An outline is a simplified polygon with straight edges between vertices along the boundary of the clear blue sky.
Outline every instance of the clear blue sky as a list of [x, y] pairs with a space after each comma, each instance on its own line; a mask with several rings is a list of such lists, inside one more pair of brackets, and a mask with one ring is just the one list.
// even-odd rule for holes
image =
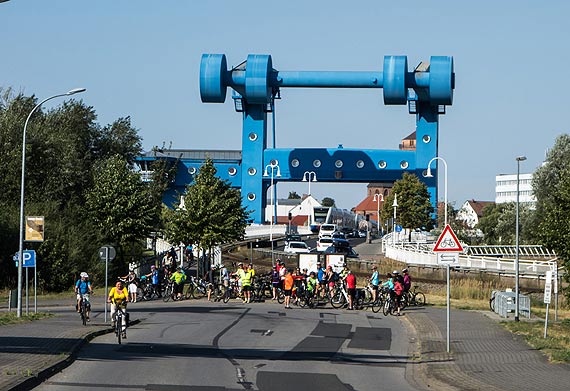
[[[202, 104], [199, 95], [199, 64], [202, 53], [226, 53], [230, 66], [244, 61], [248, 54], [270, 54], [277, 70], [382, 70], [383, 55], [407, 55], [410, 68], [433, 55], [454, 55], [456, 79], [454, 103], [440, 119], [439, 155], [448, 161], [449, 199], [458, 207], [467, 199], [494, 200], [495, 174], [516, 172], [516, 155], [528, 156], [520, 171], [531, 172], [539, 165], [559, 134], [567, 133], [568, 94], [570, 82], [566, 68], [569, 63], [570, 3], [561, 1], [379, 1], [290, 0], [286, 1], [186, 1], [180, 0], [146, 1], [13, 0], [0, 4], [0, 85], [42, 98], [77, 87], [85, 87], [88, 91], [77, 98], [94, 107], [102, 126], [130, 114], [133, 125], [140, 130], [145, 150], [172, 142], [172, 148], [203, 149], [241, 149], [241, 115], [235, 112], [231, 98], [224, 104]], [[382, 90], [352, 90], [284, 89], [276, 110], [277, 147], [331, 147], [397, 149], [400, 140], [414, 130], [415, 121], [404, 106], [383, 106]], [[365, 185], [334, 185], [315, 182], [311, 189], [315, 198], [334, 197], [340, 207], [351, 208], [365, 197]], [[306, 183], [279, 185], [279, 196], [286, 196], [290, 190], [306, 193]]]

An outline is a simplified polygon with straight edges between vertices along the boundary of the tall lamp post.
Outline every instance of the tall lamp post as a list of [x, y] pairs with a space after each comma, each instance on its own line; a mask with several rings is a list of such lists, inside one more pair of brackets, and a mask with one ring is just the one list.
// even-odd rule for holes
[[[444, 165], [445, 170], [444, 171], [444, 230], [448, 223], [447, 184], [447, 174], [448, 168], [446, 160], [440, 157], [434, 157], [429, 161], [427, 171], [425, 177], [433, 177], [430, 166], [432, 162], [436, 160], [440, 160]], [[447, 323], [447, 352], [450, 353], [450, 265], [451, 264], [447, 263], [446, 271], [447, 285], [446, 299], [447, 305], [446, 321]]]
[[[271, 162], [270, 164], [266, 165], [263, 175], [263, 177], [271, 177], [270, 188], [271, 186], [271, 198], [272, 212], [270, 222], [270, 236], [271, 248], [272, 266], [276, 265], [275, 264], [274, 259], [274, 254], [273, 231], [273, 220], [275, 216], [275, 212], [273, 208], [274, 202], [273, 190], [274, 182], [274, 177], [281, 177], [279, 165], [275, 162]], [[271, 172], [269, 175], [269, 170]]]
[[78, 93], [84, 92], [86, 88], [77, 88], [71, 90], [66, 93], [51, 96], [38, 103], [31, 111], [26, 119], [23, 131], [22, 152], [21, 186], [20, 203], [20, 219], [19, 238], [18, 281], [17, 304], [17, 317], [22, 317], [22, 283], [23, 253], [24, 231], [24, 217], [25, 171], [26, 149], [26, 141], [27, 127], [33, 113], [38, 109], [46, 102], [52, 99], [65, 96], [69, 96]]
[[374, 195], [373, 201], [376, 201], [377, 203], [377, 224], [378, 234], [379, 236], [381, 231], [380, 218], [379, 212], [380, 208], [380, 202], [384, 202], [384, 198], [382, 194], [376, 193]]
[[[446, 160], [440, 157], [434, 157], [429, 161], [427, 171], [425, 177], [429, 177], [429, 178], [433, 177], [430, 166], [433, 161], [437, 160], [441, 160], [444, 165], [445, 170], [444, 171], [444, 229], [448, 222], [448, 221], [447, 188], [447, 164]], [[437, 213], [437, 207], [436, 209], [436, 215]]]
[[395, 237], [396, 231], [395, 233], [396, 227], [396, 219], [398, 203], [397, 202], [397, 194], [395, 194], [394, 197], [393, 205], [392, 205], [394, 209], [393, 218], [393, 232], [392, 230], [393, 245], [395, 245]]
[[516, 212], [515, 245], [515, 262], [514, 264], [515, 270], [515, 321], [519, 322], [519, 203], [520, 191], [519, 193], [520, 185], [520, 162], [526, 160], [526, 156], [516, 156], [517, 166], [517, 175], [516, 198]]

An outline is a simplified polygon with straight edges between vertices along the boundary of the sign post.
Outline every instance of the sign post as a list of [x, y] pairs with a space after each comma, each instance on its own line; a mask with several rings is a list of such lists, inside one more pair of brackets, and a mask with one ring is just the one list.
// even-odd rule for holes
[[546, 305], [546, 314], [545, 319], [544, 334], [544, 338], [548, 337], [547, 336], [548, 314], [549, 316], [549, 305], [551, 301], [552, 280], [553, 274], [550, 270], [546, 272], [545, 281], [544, 298], [544, 302]]
[[115, 258], [116, 254], [114, 247], [110, 246], [104, 246], [99, 249], [99, 256], [100, 260], [105, 261], [105, 284], [104, 313], [104, 321], [107, 322], [107, 303], [106, 301], [108, 293], [108, 264], [109, 260], [113, 260]]
[[450, 225], [446, 225], [439, 237], [434, 247], [433, 251], [438, 254], [438, 263], [446, 265], [447, 293], [446, 292], [447, 312], [446, 316], [447, 326], [447, 352], [450, 353], [450, 267], [451, 263], [457, 263], [459, 253], [463, 251], [463, 247], [457, 238]]

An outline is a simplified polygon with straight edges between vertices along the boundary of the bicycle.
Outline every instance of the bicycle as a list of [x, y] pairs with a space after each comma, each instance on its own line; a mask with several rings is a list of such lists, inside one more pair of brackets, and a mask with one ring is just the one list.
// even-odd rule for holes
[[[126, 326], [124, 331], [122, 329], [123, 321], [123, 317], [125, 318], [125, 322], [128, 323], [128, 317], [126, 311], [125, 313], [126, 308], [119, 304], [120, 305], [116, 304], [113, 300], [112, 305], [116, 305], [115, 319], [114, 317], [115, 327], [115, 333], [117, 338], [118, 344], [122, 344], [121, 340], [127, 338], [126, 333]], [[125, 325], [128, 326], [128, 324]]]
[[382, 306], [384, 316], [387, 316], [394, 313], [396, 305], [394, 298], [392, 296], [391, 292], [387, 292], [383, 307]]
[[90, 304], [84, 294], [80, 294], [80, 307], [79, 309], [82, 322], [83, 325], [86, 326], [88, 319], [87, 312]]
[[371, 308], [374, 313], [378, 313], [383, 307], [386, 300], [389, 295], [389, 290], [385, 289], [387, 288], [382, 289], [378, 288], [376, 300], [371, 303]]
[[425, 305], [426, 301], [425, 294], [422, 292], [417, 290], [417, 286], [414, 286], [413, 289], [405, 293], [402, 297], [402, 308], [405, 308], [407, 306], [421, 306]]
[[174, 293], [174, 281], [168, 281], [168, 282], [164, 290], [163, 299], [164, 302], [168, 302], [170, 299], [175, 300]]
[[331, 306], [336, 309], [343, 307], [348, 305], [349, 301], [348, 298], [348, 294], [345, 288], [343, 283], [337, 283], [330, 299]]
[[227, 304], [230, 299], [236, 299], [238, 298], [240, 293], [238, 288], [237, 283], [235, 280], [231, 280], [229, 285], [225, 291], [223, 299], [223, 302]]
[[190, 299], [191, 297], [195, 299], [199, 299], [207, 296], [208, 284], [205, 280], [196, 278], [192, 276], [189, 283], [184, 296], [186, 299]]

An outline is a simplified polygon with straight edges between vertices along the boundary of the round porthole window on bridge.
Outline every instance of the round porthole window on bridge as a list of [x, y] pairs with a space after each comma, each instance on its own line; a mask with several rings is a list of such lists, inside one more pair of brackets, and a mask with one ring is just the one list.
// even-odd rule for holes
[[386, 161], [382, 160], [378, 162], [378, 166], [380, 169], [384, 169], [388, 166], [387, 165]]
[[248, 170], [248, 174], [251, 176], [255, 175], [257, 171], [254, 167], [250, 167]]
[[335, 167], [338, 168], [342, 168], [343, 165], [343, 161], [341, 160], [336, 160], [335, 163]]
[[321, 161], [317, 159], [318, 160], [314, 160], [313, 162], [313, 166], [316, 168], [319, 168], [321, 165]]
[[422, 137], [422, 141], [427, 144], [428, 143], [431, 141], [431, 137], [429, 135], [425, 135]]
[[228, 174], [231, 176], [235, 176], [237, 172], [237, 169], [234, 167], [230, 167], [228, 170]]
[[254, 141], [257, 140], [258, 137], [256, 133], [252, 132], [250, 133], [249, 133], [248, 137], [250, 141]]
[[249, 201], [254, 201], [256, 199], [256, 195], [253, 193], [248, 193], [247, 197]]
[[409, 167], [409, 163], [406, 161], [401, 161], [400, 164], [401, 169], [407, 169]]
[[273, 159], [271, 160], [270, 161], [270, 165], [275, 167], [276, 166], [280, 165], [279, 164], [278, 160], [277, 159]]
[[188, 169], [188, 173], [192, 175], [194, 175], [196, 173], [197, 169], [194, 167], [189, 167]]
[[299, 160], [297, 159], [293, 159], [291, 162], [291, 166], [295, 168], [297, 168], [300, 164]]
[[363, 160], [358, 160], [356, 163], [356, 167], [360, 169], [364, 167], [365, 164]]

